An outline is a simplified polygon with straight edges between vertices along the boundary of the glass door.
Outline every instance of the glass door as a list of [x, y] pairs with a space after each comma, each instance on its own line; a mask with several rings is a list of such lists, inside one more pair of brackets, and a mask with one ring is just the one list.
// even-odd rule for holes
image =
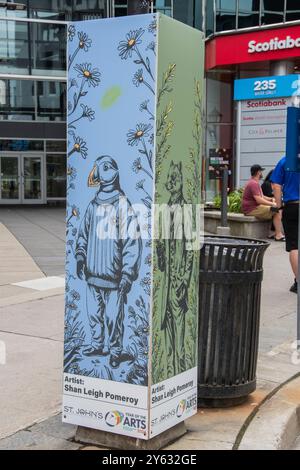
[[0, 155], [0, 203], [5, 204], [17, 204], [21, 202], [20, 187], [20, 163], [18, 155], [14, 156], [4, 155]]
[[22, 154], [21, 157], [22, 164], [21, 165], [22, 193], [21, 195], [22, 203], [33, 204], [44, 204], [44, 195], [43, 172], [43, 159], [41, 155], [34, 155]]

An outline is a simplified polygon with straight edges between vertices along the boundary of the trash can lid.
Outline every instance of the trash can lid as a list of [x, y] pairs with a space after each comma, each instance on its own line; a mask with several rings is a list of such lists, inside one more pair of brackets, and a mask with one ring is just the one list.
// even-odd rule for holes
[[233, 246], [239, 247], [244, 246], [251, 246], [255, 245], [264, 246], [269, 246], [269, 242], [262, 240], [254, 239], [239, 237], [227, 237], [208, 235], [210, 236], [204, 236], [204, 245], [210, 245]]

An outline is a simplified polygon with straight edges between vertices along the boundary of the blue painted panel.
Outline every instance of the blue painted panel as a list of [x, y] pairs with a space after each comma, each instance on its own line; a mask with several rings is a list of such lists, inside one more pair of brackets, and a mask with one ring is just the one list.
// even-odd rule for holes
[[[148, 385], [149, 306], [150, 300], [151, 240], [145, 240], [145, 232], [142, 241], [132, 239], [128, 233], [121, 237], [117, 229], [115, 237], [105, 238], [107, 227], [112, 231], [121, 225], [120, 204], [125, 203], [128, 217], [126, 227], [129, 231], [139, 225], [141, 230], [150, 232], [152, 227], [147, 227], [153, 195], [153, 174], [155, 95], [156, 58], [156, 30], [153, 26], [153, 15], [140, 15], [124, 18], [72, 23], [69, 28], [68, 132], [67, 267], [65, 330], [65, 372], [140, 385]], [[96, 354], [96, 349], [103, 349], [103, 354]]]

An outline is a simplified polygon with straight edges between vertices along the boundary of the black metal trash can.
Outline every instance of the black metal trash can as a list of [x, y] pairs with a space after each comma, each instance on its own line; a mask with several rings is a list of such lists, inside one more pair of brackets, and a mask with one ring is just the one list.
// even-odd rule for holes
[[248, 395], [256, 389], [256, 372], [258, 349], [261, 293], [261, 284], [263, 276], [263, 256], [270, 243], [264, 241], [229, 237], [210, 236], [205, 238], [200, 257], [199, 331], [198, 364], [198, 406], [222, 407], [236, 405], [242, 403]]

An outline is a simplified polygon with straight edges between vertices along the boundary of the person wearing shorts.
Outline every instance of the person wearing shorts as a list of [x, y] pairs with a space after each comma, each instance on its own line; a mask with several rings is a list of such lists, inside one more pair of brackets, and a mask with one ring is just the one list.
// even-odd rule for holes
[[298, 285], [297, 281], [298, 277], [298, 231], [299, 209], [299, 189], [300, 177], [299, 173], [285, 171], [286, 157], [283, 157], [278, 163], [272, 174], [271, 180], [275, 199], [278, 206], [282, 205], [283, 200], [283, 214], [282, 218], [286, 240], [286, 250], [289, 254], [290, 262], [295, 278], [294, 283], [289, 290], [292, 292], [297, 293]]
[[244, 189], [242, 203], [242, 209], [244, 214], [248, 216], [253, 216], [260, 220], [264, 221], [273, 220], [273, 224], [275, 229], [275, 233], [274, 237], [275, 241], [284, 241], [285, 239], [282, 230], [281, 215], [279, 212], [274, 199], [270, 197], [264, 196], [259, 182], [263, 177], [263, 171], [266, 170], [259, 165], [253, 165], [251, 168], [251, 178], [247, 183]]

